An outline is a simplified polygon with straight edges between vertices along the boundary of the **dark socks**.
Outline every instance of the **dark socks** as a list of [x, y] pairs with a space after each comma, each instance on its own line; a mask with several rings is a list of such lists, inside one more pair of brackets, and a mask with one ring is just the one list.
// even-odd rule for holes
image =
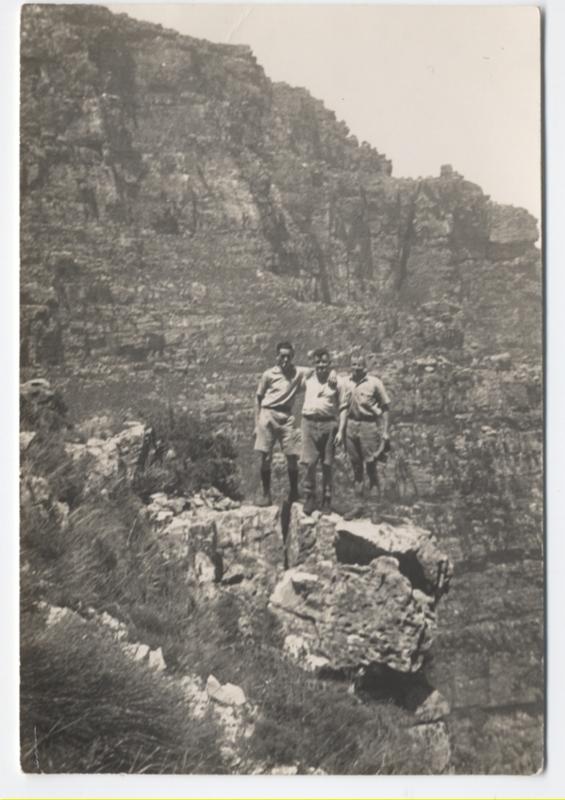
[[366, 465], [366, 471], [369, 481], [369, 485], [371, 489], [378, 488], [378, 484], [377, 469], [375, 462], [368, 462]]
[[271, 485], [271, 471], [270, 467], [261, 466], [261, 478], [263, 493], [266, 496], [270, 495]]
[[332, 467], [323, 464], [322, 469], [322, 496], [325, 498], [331, 498], [332, 494]]
[[298, 469], [288, 468], [288, 474], [290, 490], [290, 499], [292, 500], [298, 497]]

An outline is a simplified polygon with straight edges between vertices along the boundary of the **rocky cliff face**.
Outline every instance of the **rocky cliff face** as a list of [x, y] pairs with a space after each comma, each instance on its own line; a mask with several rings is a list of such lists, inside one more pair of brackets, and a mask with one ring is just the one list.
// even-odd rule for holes
[[[254, 487], [249, 454], [253, 392], [258, 373], [271, 362], [274, 343], [290, 334], [303, 361], [307, 350], [323, 341], [331, 347], [341, 368], [352, 345], [361, 345], [371, 356], [393, 398], [394, 452], [382, 475], [382, 507], [432, 529], [456, 565], [449, 605], [442, 617], [431, 669], [434, 683], [450, 698], [455, 759], [460, 770], [525, 771], [539, 767], [542, 703], [541, 420], [541, 280], [536, 221], [522, 209], [497, 205], [447, 165], [436, 178], [395, 179], [389, 160], [369, 145], [358, 143], [336, 116], [302, 89], [271, 83], [249, 49], [200, 41], [91, 6], [25, 6], [22, 19], [22, 361], [24, 377], [48, 376], [64, 392], [75, 415], [143, 409], [170, 400], [192, 408], [237, 435], [248, 489]], [[339, 490], [347, 497], [350, 479], [343, 463]], [[501, 727], [509, 746], [492, 748]]]

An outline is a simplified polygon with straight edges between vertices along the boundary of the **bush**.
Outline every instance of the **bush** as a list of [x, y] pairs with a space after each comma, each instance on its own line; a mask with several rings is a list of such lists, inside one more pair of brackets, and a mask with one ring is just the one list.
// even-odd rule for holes
[[22, 472], [26, 471], [35, 475], [44, 477], [48, 480], [51, 491], [55, 499], [68, 503], [71, 507], [79, 503], [86, 479], [83, 469], [65, 452], [65, 441], [63, 433], [40, 429], [36, 434], [22, 457]]
[[231, 438], [222, 433], [214, 433], [206, 421], [171, 408], [157, 413], [150, 420], [157, 444], [157, 459], [135, 479], [134, 489], [142, 499], [147, 500], [150, 494], [157, 491], [165, 491], [170, 494], [189, 495], [203, 488], [215, 487], [225, 495], [234, 499], [240, 499], [239, 475], [236, 463], [237, 451]]
[[23, 771], [52, 773], [67, 772], [94, 773], [222, 773], [225, 769], [218, 747], [218, 733], [211, 719], [196, 720], [190, 717], [181, 691], [168, 680], [127, 659], [117, 644], [93, 625], [79, 620], [64, 620], [49, 629], [41, 629], [36, 614], [25, 617], [22, 624], [21, 675], [21, 760]]

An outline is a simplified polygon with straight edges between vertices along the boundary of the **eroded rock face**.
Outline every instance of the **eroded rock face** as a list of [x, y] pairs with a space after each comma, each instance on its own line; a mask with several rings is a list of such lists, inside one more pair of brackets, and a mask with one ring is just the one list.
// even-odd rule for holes
[[287, 630], [300, 635], [307, 644], [308, 655], [327, 659], [326, 666], [337, 671], [352, 670], [374, 663], [383, 664], [402, 672], [415, 672], [421, 667], [425, 653], [431, 645], [435, 631], [435, 615], [433, 609], [433, 599], [412, 588], [409, 580], [400, 573], [397, 559], [381, 555], [364, 567], [322, 563], [309, 572], [290, 569], [276, 587], [270, 599], [271, 606]]
[[434, 638], [436, 601], [447, 590], [452, 568], [446, 555], [440, 551], [429, 533], [406, 522], [396, 527], [386, 523], [375, 525], [368, 520], [346, 521], [337, 515], [308, 518], [297, 504], [293, 508], [286, 540], [287, 560], [292, 566], [277, 585], [270, 599], [271, 606], [280, 618], [288, 635], [300, 637], [299, 647], [294, 641], [294, 656], [312, 669], [313, 659], [321, 659], [320, 664], [336, 670], [352, 670], [371, 665], [384, 665], [401, 672], [417, 672]]
[[429, 532], [415, 526], [406, 519], [395, 525], [385, 522], [375, 524], [367, 519], [347, 521], [335, 514], [322, 517], [310, 517], [303, 514], [298, 505], [292, 511], [286, 542], [289, 566], [302, 563], [318, 556], [324, 558], [329, 557], [345, 564], [367, 565], [379, 556], [389, 555], [398, 559], [402, 573], [409, 577], [411, 585], [433, 596], [439, 596], [447, 589], [452, 571], [447, 555], [439, 551], [436, 541]]
[[221, 583], [227, 586], [245, 581], [255, 581], [254, 585], [263, 595], [272, 589], [284, 565], [284, 556], [280, 522], [280, 510], [275, 506], [263, 508], [245, 504], [237, 508], [225, 511], [218, 511], [208, 507], [198, 506], [175, 513], [170, 508], [164, 511], [162, 501], [147, 507], [146, 514], [154, 527], [161, 546], [171, 560], [186, 564], [187, 574], [199, 584], [207, 586]]
[[403, 673], [417, 673], [435, 637], [437, 601], [447, 591], [453, 567], [430, 533], [405, 521], [396, 526], [386, 523], [376, 525], [367, 520], [347, 522], [337, 515], [307, 517], [298, 503], [293, 506], [286, 538], [281, 531], [281, 515], [278, 507], [259, 508], [248, 504], [225, 512], [200, 506], [175, 512], [173, 503], [166, 504], [161, 496], [158, 503], [150, 505], [146, 511], [169, 558], [186, 566], [188, 576], [204, 587], [237, 585], [239, 591], [252, 592], [255, 604], [268, 604], [281, 621], [287, 638], [285, 650], [306, 669], [314, 671], [326, 667], [338, 671], [354, 671], [364, 666], [383, 665]]
[[85, 496], [109, 487], [122, 478], [130, 485], [138, 470], [143, 467], [148, 458], [152, 444], [152, 430], [140, 422], [128, 422], [123, 431], [107, 439], [92, 437], [85, 443], [66, 443], [65, 448], [67, 453], [87, 475], [83, 491]]

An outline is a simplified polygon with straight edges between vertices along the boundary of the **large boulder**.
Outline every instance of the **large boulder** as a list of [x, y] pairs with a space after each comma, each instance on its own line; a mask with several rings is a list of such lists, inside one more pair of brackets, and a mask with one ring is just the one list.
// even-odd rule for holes
[[366, 566], [345, 565], [323, 561], [311, 567], [312, 571], [306, 572], [297, 568], [287, 571], [271, 595], [270, 604], [289, 634], [301, 636], [305, 644], [304, 650], [310, 664], [312, 656], [325, 659], [325, 665], [333, 670], [352, 670], [376, 664], [384, 665], [401, 672], [416, 672], [422, 665], [424, 656], [432, 643], [435, 631], [434, 599], [411, 586], [410, 580], [400, 573], [398, 560], [388, 556], [379, 556]]
[[335, 513], [327, 516], [304, 515], [301, 506], [296, 504], [292, 509], [285, 544], [288, 567], [292, 567], [308, 562], [326, 559], [345, 564], [367, 565], [380, 556], [392, 556], [398, 560], [400, 570], [409, 580], [412, 586], [432, 596], [441, 596], [448, 588], [452, 573], [452, 567], [446, 554], [439, 549], [436, 540], [430, 532], [415, 525], [405, 519], [398, 519], [393, 523], [384, 521], [376, 524], [367, 519], [347, 521]]
[[301, 644], [293, 649], [298, 661], [311, 670], [313, 664], [340, 671], [382, 665], [402, 673], [418, 672], [433, 641], [436, 627], [436, 603], [448, 587], [452, 568], [446, 555], [440, 551], [430, 533], [407, 522], [374, 524], [367, 520], [346, 521], [336, 514], [319, 517], [304, 515], [300, 506], [295, 505], [291, 513], [286, 539], [286, 560], [290, 568], [277, 584], [270, 598], [270, 606], [279, 618], [287, 635]]

